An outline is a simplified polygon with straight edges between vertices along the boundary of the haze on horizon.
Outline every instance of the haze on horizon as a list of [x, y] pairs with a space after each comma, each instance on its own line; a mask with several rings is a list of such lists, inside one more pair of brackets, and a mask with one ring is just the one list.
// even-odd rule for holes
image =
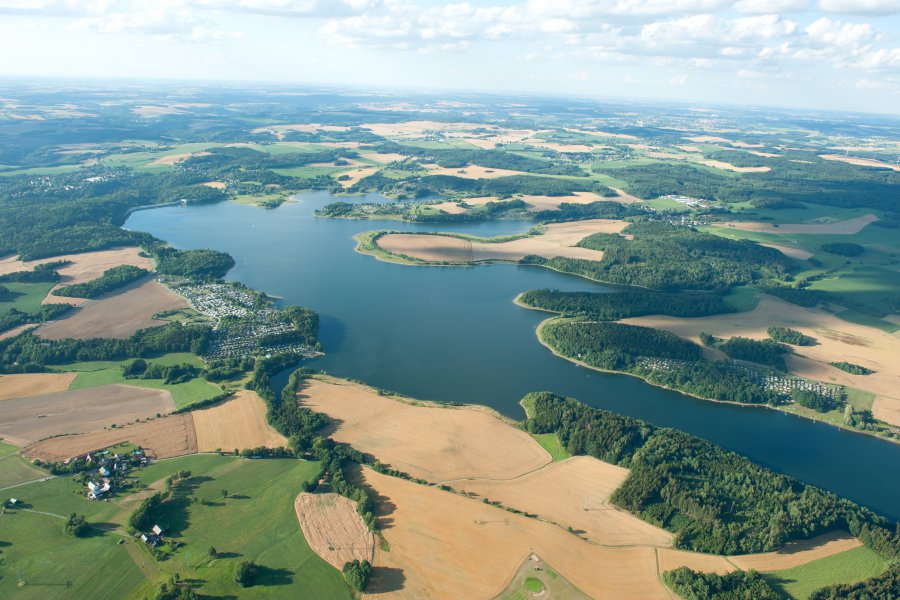
[[289, 83], [567, 94], [582, 96], [643, 98], [708, 104], [725, 103], [900, 114], [900, 0], [472, 0], [466, 3], [449, 0], [133, 0], [0, 0], [0, 77], [66, 77], [260, 81]]

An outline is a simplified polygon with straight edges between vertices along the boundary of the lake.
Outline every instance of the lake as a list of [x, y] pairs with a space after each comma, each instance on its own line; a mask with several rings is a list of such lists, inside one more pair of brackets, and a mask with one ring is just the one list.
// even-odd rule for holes
[[[125, 227], [150, 233], [181, 249], [211, 248], [231, 253], [237, 264], [227, 277], [294, 304], [310, 307], [321, 315], [321, 340], [327, 356], [308, 362], [308, 366], [417, 398], [487, 405], [517, 420], [524, 416], [517, 402], [527, 392], [545, 390], [574, 397], [590, 405], [641, 418], [660, 426], [677, 428], [720, 444], [766, 466], [845, 496], [897, 520], [900, 510], [900, 446], [769, 409], [716, 404], [658, 388], [628, 376], [593, 372], [556, 357], [539, 343], [533, 330], [548, 315], [513, 305], [514, 296], [527, 289], [595, 290], [609, 289], [583, 279], [532, 266], [420, 267], [385, 263], [355, 252], [354, 234], [383, 227], [403, 231], [450, 231], [489, 236], [527, 231], [529, 222], [515, 221], [445, 225], [316, 218], [312, 211], [336, 199], [324, 191], [299, 195], [296, 201], [271, 210], [231, 203], [169, 207], [133, 213]], [[349, 201], [382, 201], [377, 194]]]

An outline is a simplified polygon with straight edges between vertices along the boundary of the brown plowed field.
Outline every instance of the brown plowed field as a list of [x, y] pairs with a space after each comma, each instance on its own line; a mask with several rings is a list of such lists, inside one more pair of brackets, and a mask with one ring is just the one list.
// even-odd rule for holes
[[298, 520], [304, 536], [313, 551], [331, 565], [340, 570], [346, 562], [357, 560], [373, 561], [375, 543], [374, 536], [357, 512], [354, 502], [349, 499], [334, 493], [315, 494], [302, 493], [296, 497], [294, 505]]
[[35, 374], [24, 374], [0, 375], [0, 400], [6, 400], [53, 393], [67, 390], [76, 377], [76, 373], [37, 373]]
[[389, 553], [376, 548], [373, 577], [367, 590], [372, 598], [491, 599], [504, 590], [525, 559], [533, 553], [556, 567], [561, 575], [583, 592], [594, 598], [613, 598], [670, 599], [670, 595], [658, 578], [655, 551], [650, 547], [616, 548], [597, 547], [580, 539], [557, 526], [521, 516], [454, 494], [365, 469], [364, 480], [380, 497], [379, 505], [384, 511], [380, 518], [383, 534], [390, 547]]
[[193, 411], [193, 419], [199, 452], [211, 452], [217, 449], [250, 449], [260, 447], [288, 447], [288, 440], [272, 428], [266, 420], [266, 405], [256, 392], [248, 390], [241, 390], [231, 399], [214, 407]]
[[508, 425], [491, 413], [478, 407], [446, 407], [425, 403], [411, 404], [391, 397], [381, 396], [370, 388], [358, 384], [332, 379], [310, 379], [299, 393], [299, 399], [303, 406], [324, 414], [337, 423], [328, 433], [337, 441], [350, 444], [355, 448], [413, 476], [436, 482], [465, 478], [509, 479], [539, 468], [551, 462], [549, 454], [527, 434]]
[[171, 411], [174, 407], [171, 395], [165, 391], [115, 384], [103, 386], [2, 401], [0, 405], [0, 436], [23, 445], [54, 435], [80, 433], [98, 430], [115, 423], [122, 424], [141, 418], [146, 418]]
[[45, 461], [60, 461], [92, 451], [117, 445], [126, 442], [130, 442], [145, 449], [150, 457], [158, 459], [197, 453], [196, 437], [191, 413], [172, 415], [121, 427], [47, 439], [31, 445], [23, 449], [22, 454], [29, 459], [39, 458]]
[[609, 497], [628, 477], [628, 470], [587, 456], [577, 456], [548, 466], [515, 479], [503, 481], [471, 480], [460, 481], [453, 484], [454, 489], [477, 493], [481, 497], [533, 514], [564, 527], [571, 527], [592, 541], [607, 545], [671, 545], [671, 534], [609, 504]]
[[36, 332], [38, 336], [48, 339], [74, 338], [79, 339], [102, 338], [127, 338], [139, 329], [165, 324], [165, 321], [153, 319], [154, 314], [169, 310], [188, 308], [189, 304], [185, 299], [154, 280], [148, 279], [122, 289], [122, 291], [87, 302], [60, 319], [40, 327]]

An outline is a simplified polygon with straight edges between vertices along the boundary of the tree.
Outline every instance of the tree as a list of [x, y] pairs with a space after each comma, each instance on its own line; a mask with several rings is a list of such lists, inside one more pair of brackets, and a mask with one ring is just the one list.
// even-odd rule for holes
[[358, 559], [344, 564], [342, 571], [346, 581], [355, 590], [361, 592], [365, 590], [371, 573], [372, 567], [368, 560], [359, 561]]
[[212, 558], [217, 558], [218, 554], [218, 553], [215, 547], [211, 546], [208, 551], [208, 555]]
[[252, 585], [253, 581], [258, 573], [258, 567], [253, 561], [241, 561], [236, 566], [234, 574], [234, 581], [242, 587], [248, 587]]
[[85, 519], [84, 515], [77, 515], [73, 512], [68, 517], [65, 524], [64, 529], [66, 533], [75, 537], [84, 537], [90, 528]]

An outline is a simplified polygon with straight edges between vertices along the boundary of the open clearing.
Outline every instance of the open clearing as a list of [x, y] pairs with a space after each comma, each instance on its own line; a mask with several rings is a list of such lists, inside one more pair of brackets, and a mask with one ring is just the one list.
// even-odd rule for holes
[[[60, 261], [69, 261], [73, 263], [56, 269], [62, 277], [59, 285], [69, 285], [86, 282], [98, 278], [108, 269], [121, 265], [131, 265], [150, 270], [154, 269], [154, 263], [151, 258], [140, 255], [141, 250], [135, 246], [116, 249], [65, 255], [31, 261], [20, 261], [13, 255], [0, 260], [0, 275], [20, 271], [33, 270], [35, 266], [46, 263]], [[68, 299], [60, 298], [54, 301], [62, 302]]]
[[341, 174], [342, 178], [345, 174], [349, 179], [338, 181], [345, 189], [355, 184], [362, 179], [374, 174], [379, 170], [375, 167], [366, 167], [364, 168], [358, 168]]
[[153, 416], [171, 411], [174, 407], [171, 395], [163, 391], [116, 384], [96, 388], [62, 392], [30, 397], [0, 401], [0, 436], [22, 446], [53, 435], [81, 433], [97, 430], [115, 423], [124, 423]]
[[609, 503], [610, 496], [627, 478], [629, 470], [586, 456], [577, 456], [547, 466], [539, 470], [515, 479], [504, 481], [469, 480], [452, 485], [459, 491], [473, 492], [484, 498], [533, 514], [564, 527], [570, 527], [594, 542], [606, 545], [632, 545], [641, 544], [666, 546], [671, 544], [672, 534], [653, 526], [624, 511], [619, 510]]
[[327, 378], [308, 379], [298, 395], [303, 406], [326, 415], [337, 423], [329, 433], [336, 441], [349, 444], [400, 471], [434, 482], [471, 478], [509, 479], [539, 468], [551, 461], [550, 455], [526, 433], [510, 426], [486, 410], [479, 407], [454, 407], [418, 402], [414, 404], [399, 398], [382, 396], [370, 388], [358, 384]]
[[471, 499], [365, 469], [364, 480], [381, 497], [379, 518], [390, 552], [376, 549], [373, 578], [367, 591], [373, 598], [487, 599], [495, 597], [503, 591], [528, 557], [535, 554], [556, 567], [561, 575], [591, 598], [614, 598], [671, 599], [670, 595], [658, 579], [655, 552], [651, 547], [607, 548], [594, 546], [554, 525], [507, 512]]
[[431, 262], [517, 261], [528, 255], [537, 255], [547, 258], [562, 257], [591, 260], [602, 260], [603, 252], [574, 246], [581, 240], [594, 233], [620, 233], [629, 223], [618, 220], [595, 219], [575, 222], [550, 224], [542, 234], [504, 242], [487, 243], [443, 235], [388, 234], [381, 237], [375, 242], [379, 247], [389, 252]]
[[787, 256], [799, 260], [806, 260], [812, 257], [814, 255], [807, 251], [797, 248], [773, 244], [759, 244], [761, 245], [775, 249]]
[[232, 399], [213, 407], [199, 410], [193, 412], [193, 419], [196, 435], [198, 452], [212, 452], [218, 449], [229, 450], [236, 448], [241, 449], [250, 449], [260, 447], [288, 447], [288, 440], [269, 425], [266, 419], [266, 405], [256, 392], [248, 390], [239, 390]]
[[340, 570], [346, 562], [367, 560], [371, 562], [374, 557], [374, 535], [367, 527], [357, 512], [355, 503], [346, 497], [333, 493], [316, 494], [310, 493], [302, 493], [296, 497], [294, 505], [301, 529], [307, 542], [315, 553], [337, 569]]
[[87, 302], [60, 319], [40, 327], [36, 332], [41, 338], [54, 339], [127, 338], [139, 329], [165, 324], [166, 321], [154, 319], [153, 315], [164, 311], [189, 308], [189, 304], [184, 298], [152, 279], [148, 279], [123, 288], [115, 293]]
[[518, 175], [529, 175], [525, 172], [512, 170], [493, 168], [487, 168], [475, 165], [470, 165], [460, 168], [445, 168], [434, 165], [424, 165], [428, 170], [428, 175], [441, 175], [457, 177], [468, 179], [490, 179]]
[[872, 213], [855, 218], [837, 222], [821, 223], [784, 224], [776, 226], [770, 223], [754, 222], [728, 222], [723, 225], [745, 231], [775, 234], [836, 234], [851, 235], [859, 232], [868, 225], [879, 219]]
[[578, 204], [588, 204], [599, 201], [609, 201], [613, 200], [618, 201], [618, 198], [607, 198], [593, 192], [575, 192], [571, 195], [565, 196], [549, 196], [527, 195], [520, 197], [528, 206], [528, 210], [533, 212], [545, 210], [558, 210], [561, 203]]
[[[878, 418], [894, 425], [900, 425], [900, 362], [896, 358], [900, 353], [900, 337], [872, 327], [849, 322], [821, 309], [800, 307], [766, 295], [762, 295], [755, 309], [741, 313], [695, 318], [652, 316], [623, 319], [623, 323], [663, 329], [698, 343], [700, 331], [727, 339], [733, 336], [766, 339], [768, 326], [775, 325], [796, 329], [816, 340], [816, 345], [804, 347], [800, 350], [804, 358], [788, 355], [788, 364], [791, 372], [800, 376], [865, 390], [876, 395], [874, 412]], [[853, 375], [832, 367], [827, 363], [845, 361], [866, 367], [876, 372], [868, 375]]]
[[360, 158], [381, 164], [387, 164], [392, 162], [401, 161], [409, 157], [405, 155], [397, 153], [360, 153]]
[[741, 173], [759, 173], [771, 171], [771, 168], [767, 166], [753, 167], [740, 167], [723, 161], [713, 160], [703, 160], [699, 163], [712, 167], [724, 170]]
[[[196, 436], [191, 413], [183, 413], [110, 429], [46, 439], [33, 444], [23, 449], [22, 454], [30, 459], [39, 458], [46, 461], [60, 461], [98, 449], [110, 447], [127, 442], [144, 448], [148, 455], [157, 459], [193, 454], [197, 452]], [[115, 417], [120, 422], [125, 421], [118, 415], [118, 410]], [[145, 393], [153, 390], [140, 390]]]
[[861, 542], [844, 531], [835, 531], [808, 540], [790, 543], [779, 551], [752, 555], [730, 557], [730, 561], [742, 570], [772, 571], [794, 568], [812, 561], [844, 552], [862, 546]]
[[76, 373], [37, 373], [35, 374], [24, 374], [0, 375], [0, 401], [5, 400], [56, 393], [67, 390], [76, 377]]
[[824, 154], [819, 156], [819, 158], [832, 161], [838, 161], [854, 165], [861, 166], [875, 167], [895, 170], [896, 171], [900, 171], [900, 165], [892, 164], [873, 159], [859, 158], [835, 154]]

